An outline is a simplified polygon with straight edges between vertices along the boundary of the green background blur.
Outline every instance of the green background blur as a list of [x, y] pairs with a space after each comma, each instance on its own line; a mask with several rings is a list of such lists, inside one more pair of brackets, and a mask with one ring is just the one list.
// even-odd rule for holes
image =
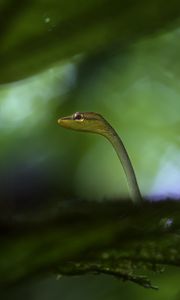
[[[57, 119], [77, 111], [94, 111], [103, 114], [116, 129], [122, 138], [134, 165], [142, 194], [153, 198], [173, 196], [178, 198], [180, 194], [180, 156], [179, 151], [180, 103], [180, 9], [178, 1], [173, 0], [168, 6], [165, 1], [104, 1], [49, 1], [27, 1], [22, 2], [16, 1], [0, 1], [0, 8], [0, 141], [0, 207], [5, 213], [18, 211], [39, 210], [49, 204], [56, 206], [61, 199], [77, 198], [99, 200], [115, 199], [124, 196], [128, 196], [128, 191], [122, 168], [111, 146], [100, 136], [67, 131], [57, 125]], [[88, 276], [76, 278], [56, 280], [52, 278], [23, 285], [10, 292], [2, 292], [4, 298], [23, 299], [129, 299], [180, 299], [179, 280], [179, 270], [171, 268], [162, 275], [150, 275], [160, 288], [160, 292], [148, 291], [129, 283], [123, 283], [106, 276]]]

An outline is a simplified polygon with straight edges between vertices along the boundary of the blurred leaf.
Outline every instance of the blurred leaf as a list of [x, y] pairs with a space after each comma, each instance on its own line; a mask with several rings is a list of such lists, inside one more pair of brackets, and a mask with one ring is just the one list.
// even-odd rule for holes
[[28, 0], [20, 1], [19, 0], [0, 1], [0, 19], [1, 23], [0, 36], [0, 52], [1, 74], [0, 83], [4, 83], [21, 79], [30, 76], [55, 64], [62, 60], [81, 54], [88, 54], [92, 52], [98, 52], [111, 45], [121, 45], [125, 46], [133, 42], [144, 35], [155, 32], [173, 24], [179, 18], [180, 12], [179, 0], [172, 0], [170, 4], [164, 0], [151, 0], [146, 1], [140, 0], [119, 1], [115, 0], [98, 0], [83, 1], [79, 0], [75, 2], [71, 0], [65, 1], [59, 1], [55, 0], [49, 1], [32, 1]]

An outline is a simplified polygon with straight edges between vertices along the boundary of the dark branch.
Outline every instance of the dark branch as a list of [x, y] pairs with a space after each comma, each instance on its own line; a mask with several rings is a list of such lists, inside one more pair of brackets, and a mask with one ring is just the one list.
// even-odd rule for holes
[[1, 215], [0, 228], [1, 235], [0, 238], [1, 245], [0, 252], [0, 264], [1, 286], [5, 286], [19, 282], [27, 278], [32, 278], [38, 275], [43, 275], [51, 273], [69, 275], [69, 276], [88, 273], [99, 274], [108, 274], [124, 280], [129, 280], [145, 287], [155, 288], [146, 276], [146, 270], [150, 269], [156, 271], [167, 265], [171, 265], [180, 266], [180, 240], [179, 236], [180, 222], [180, 203], [176, 201], [168, 200], [167, 201], [151, 202], [146, 202], [137, 207], [128, 201], [119, 201], [99, 203], [95, 202], [69, 201], [63, 201], [50, 216], [49, 210], [40, 214], [26, 214], [12, 215], [7, 218], [5, 215]]

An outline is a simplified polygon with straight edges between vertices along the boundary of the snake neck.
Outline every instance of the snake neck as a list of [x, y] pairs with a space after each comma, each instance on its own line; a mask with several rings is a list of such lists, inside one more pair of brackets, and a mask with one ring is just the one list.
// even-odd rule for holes
[[127, 178], [127, 180], [130, 192], [133, 202], [137, 203], [141, 203], [142, 202], [142, 198], [139, 187], [137, 181], [134, 169], [133, 168], [131, 161], [124, 145], [120, 137], [107, 121], [106, 122], [104, 131], [101, 134], [107, 138], [110, 142], [115, 150], [119, 158]]

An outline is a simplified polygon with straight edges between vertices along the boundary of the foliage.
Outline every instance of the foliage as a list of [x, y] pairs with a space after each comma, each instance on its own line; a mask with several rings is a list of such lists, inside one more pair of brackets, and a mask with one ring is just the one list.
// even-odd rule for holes
[[0, 262], [1, 286], [8, 286], [28, 278], [33, 278], [38, 275], [44, 275], [50, 273], [54, 273], [62, 275], [74, 275], [90, 273], [97, 274], [103, 273], [111, 275], [124, 280], [129, 280], [145, 287], [157, 288], [149, 282], [149, 280], [146, 276], [149, 269], [157, 272], [162, 271], [163, 267], [167, 265], [180, 266], [180, 249], [179, 228], [180, 224], [179, 213], [180, 203], [172, 200], [155, 202], [145, 202], [139, 206], [134, 206], [131, 202], [111, 201], [101, 203], [93, 202], [61, 202], [57, 211], [52, 211], [50, 216], [48, 209], [48, 215], [16, 215], [9, 219], [1, 217], [1, 239]]
[[115, 0], [90, 0], [85, 2], [80, 0], [74, 2], [73, 0], [63, 1], [44, 1], [40, 0], [36, 1], [20, 1], [9, 0], [0, 2], [0, 18], [1, 22], [0, 39], [1, 83], [19, 80], [52, 66], [58, 62], [75, 56], [81, 54], [86, 55], [95, 52], [100, 52], [104, 49], [110, 47], [116, 47], [124, 48], [142, 36], [153, 33], [173, 25], [179, 17], [180, 9], [178, 0], [172, 0], [171, 5], [163, 0], [150, 0], [146, 1], [140, 0], [119, 1]]

